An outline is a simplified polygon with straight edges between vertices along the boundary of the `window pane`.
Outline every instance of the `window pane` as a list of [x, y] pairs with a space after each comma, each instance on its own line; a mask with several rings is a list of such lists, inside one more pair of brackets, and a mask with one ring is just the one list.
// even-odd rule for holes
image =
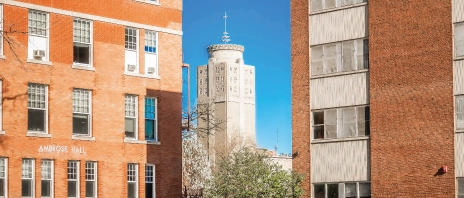
[[324, 124], [324, 112], [322, 111], [320, 112], [313, 112], [314, 119], [314, 123], [315, 125]]
[[317, 198], [325, 198], [325, 188], [324, 184], [314, 184], [314, 197]]
[[77, 181], [69, 181], [68, 179], [68, 197], [77, 197]]
[[324, 9], [328, 9], [333, 8], [336, 6], [336, 0], [325, 0], [324, 3], [325, 1]]
[[317, 139], [324, 139], [324, 126], [314, 126], [313, 129], [314, 137], [312, 138]]
[[362, 40], [357, 40], [355, 41], [357, 46], [356, 52], [357, 60], [357, 69], [359, 70], [368, 68], [368, 59], [369, 55], [368, 44], [368, 40], [366, 39], [360, 39]]
[[146, 198], [153, 198], [153, 183], [146, 183], [146, 189], [145, 194], [146, 192]]
[[1, 178], [0, 179], [0, 196], [5, 196], [5, 192], [4, 189], [5, 191], [5, 187], [6, 183], [5, 185], [5, 179]]
[[338, 184], [327, 184], [327, 197], [330, 198], [338, 198]]
[[344, 108], [343, 110], [342, 108], [343, 118], [343, 132], [342, 136], [345, 137], [355, 137], [356, 135], [356, 117], [355, 108]]
[[342, 0], [342, 4], [343, 6], [352, 5], [355, 3], [355, 0]]
[[86, 64], [90, 64], [90, 46], [88, 45], [77, 45], [79, 46], [74, 45], [73, 50], [73, 61], [76, 63]]
[[348, 198], [355, 198], [357, 197], [356, 184], [357, 183], [346, 183], [345, 186], [345, 197]]
[[311, 75], [314, 76], [323, 74], [323, 62], [322, 60], [318, 60], [318, 61], [313, 60], [312, 62], [311, 60]]
[[128, 137], [135, 138], [135, 119], [131, 118], [125, 118], [125, 136]]
[[28, 109], [28, 130], [30, 131], [34, 131], [45, 132], [45, 112], [44, 110]]
[[455, 50], [456, 56], [463, 56], [464, 54], [464, 23], [460, 23], [455, 25]]
[[371, 186], [370, 183], [359, 183], [359, 190], [360, 198], [366, 198], [371, 197], [371, 188], [370, 190]]
[[326, 110], [325, 113], [325, 124], [335, 125], [337, 122], [337, 110], [335, 109], [331, 109], [333, 110]]
[[86, 198], [94, 197], [95, 195], [95, 188], [94, 181], [86, 181], [86, 193], [85, 191], [86, 195]]
[[322, 1], [324, 0], [311, 0], [310, 9], [311, 7], [311, 12], [322, 10], [322, 4], [323, 6]]
[[459, 195], [464, 195], [464, 178], [457, 178], [458, 192]]
[[456, 97], [456, 120], [457, 118], [456, 125], [457, 129], [464, 129], [464, 97], [462, 96], [458, 96], [460, 97]]
[[41, 195], [46, 197], [50, 197], [51, 191], [51, 181], [49, 180], [42, 180], [41, 183]]
[[32, 197], [32, 180], [28, 179], [22, 179], [22, 196], [25, 197]]
[[155, 133], [154, 135], [155, 129], [155, 121], [153, 120], [149, 120], [147, 119], [145, 123], [145, 138], [148, 140], [153, 140], [155, 137]]
[[355, 70], [354, 57], [354, 48], [353, 41], [342, 42], [342, 59], [343, 67], [342, 71], [351, 71]]
[[134, 182], [129, 182], [128, 185], [128, 198], [136, 198], [136, 183]]
[[78, 134], [89, 135], [89, 115], [82, 114], [78, 114], [74, 113], [73, 116], [73, 134]]
[[366, 122], [359, 121], [358, 124], [358, 136], [362, 137], [363, 136], [369, 136], [370, 134], [370, 124], [369, 126], [370, 122], [368, 121], [364, 121]]

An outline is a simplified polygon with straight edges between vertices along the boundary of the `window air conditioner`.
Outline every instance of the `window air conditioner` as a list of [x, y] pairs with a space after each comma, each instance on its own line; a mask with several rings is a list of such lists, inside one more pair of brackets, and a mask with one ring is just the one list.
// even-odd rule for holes
[[128, 71], [132, 71], [131, 72], [135, 70], [136, 69], [136, 65], [130, 64], [126, 65], [128, 66]]
[[42, 60], [43, 57], [45, 57], [45, 50], [33, 50], [33, 55], [34, 59]]
[[148, 67], [148, 69], [147, 69], [149, 74], [151, 74], [155, 73], [155, 67]]

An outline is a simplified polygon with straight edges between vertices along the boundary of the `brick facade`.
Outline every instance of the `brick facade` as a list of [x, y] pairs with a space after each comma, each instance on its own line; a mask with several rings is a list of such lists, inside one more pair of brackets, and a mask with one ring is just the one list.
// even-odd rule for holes
[[298, 152], [298, 156], [293, 159], [292, 164], [293, 170], [303, 174], [305, 179], [302, 183], [302, 187], [305, 192], [304, 197], [310, 197], [311, 193], [310, 172], [310, 130], [309, 87], [309, 14], [309, 0], [292, 0], [290, 5], [291, 9], [291, 36], [292, 90], [292, 153]]
[[[7, 1], [3, 4], [4, 30], [9, 33], [4, 41], [4, 58], [0, 60], [0, 76], [2, 83], [2, 129], [5, 133], [0, 135], [0, 157], [8, 158], [8, 197], [21, 197], [21, 164], [23, 158], [35, 159], [35, 197], [41, 196], [41, 159], [54, 159], [54, 197], [67, 197], [67, 160], [80, 160], [80, 197], [85, 197], [85, 161], [97, 162], [97, 183], [98, 197], [127, 197], [127, 163], [138, 163], [138, 197], [145, 197], [145, 164], [155, 164], [156, 197], [180, 197], [181, 191], [182, 150], [181, 145], [181, 89], [182, 43], [181, 28], [182, 0], [160, 0], [160, 6], [132, 0], [98, 1], [83, 0], [78, 1], [24, 0], [20, 1]], [[28, 34], [19, 32], [28, 32], [28, 9], [49, 12], [49, 65], [27, 62]], [[26, 136], [28, 129], [28, 83], [48, 84], [48, 132], [51, 137]], [[93, 35], [92, 70], [72, 68], [73, 62], [73, 16], [67, 13], [87, 14], [83, 18], [92, 20]], [[87, 89], [92, 91], [91, 107], [92, 111], [91, 128], [93, 140], [73, 139], [73, 88]], [[158, 58], [159, 78], [149, 78], [145, 76], [144, 37], [145, 28], [153, 31], [152, 27], [157, 27], [158, 37]], [[125, 27], [135, 24], [139, 30], [138, 53], [139, 76], [125, 74]], [[125, 94], [133, 94], [138, 96], [138, 141], [125, 142], [124, 128]], [[158, 144], [145, 143], [145, 97], [156, 97], [158, 102]], [[38, 152], [41, 145], [56, 145], [68, 147], [68, 153]], [[83, 149], [84, 153], [71, 153], [72, 146]]]

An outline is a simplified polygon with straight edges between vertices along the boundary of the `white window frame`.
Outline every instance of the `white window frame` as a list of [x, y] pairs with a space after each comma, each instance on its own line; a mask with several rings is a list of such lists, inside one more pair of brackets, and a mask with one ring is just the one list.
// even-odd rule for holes
[[[159, 76], [159, 51], [158, 42], [159, 44], [158, 36], [158, 32], [156, 31], [149, 30], [145, 30], [145, 35], [144, 50], [145, 54], [151, 54], [156, 55], [156, 65], [152, 66], [155, 67], [155, 72], [152, 74], [149, 75]], [[148, 36], [147, 35], [149, 34], [154, 34], [155, 40], [155, 46], [149, 46], [151, 47], [155, 47], [156, 51], [154, 52], [147, 52], [145, 49], [147, 45], [148, 41], [147, 40]], [[149, 74], [148, 71], [148, 65], [145, 65], [145, 74]]]
[[456, 197], [463, 196], [464, 196], [464, 192], [459, 192], [459, 180], [460, 180], [462, 181], [462, 185], [464, 185], [464, 177], [456, 177]]
[[[134, 137], [129, 137], [125, 135], [125, 139], [134, 140], [138, 140], [138, 97], [137, 95], [127, 94], [125, 96], [125, 119], [134, 119]], [[128, 115], [128, 111], [131, 111], [131, 109], [127, 109], [128, 106], [133, 104], [131, 103], [132, 99], [134, 102], [134, 116]]]
[[[134, 163], [129, 163], [127, 167], [127, 181], [129, 186], [129, 183], [135, 183], [135, 198], [138, 198], [139, 196], [139, 192], [138, 194], [139, 189], [138, 180], [138, 164]], [[134, 174], [136, 175], [131, 175], [131, 171], [135, 171]], [[127, 185], [127, 193], [129, 193], [129, 189]]]
[[[31, 37], [39, 37], [46, 38], [47, 42], [46, 44], [45, 55], [45, 60], [38, 60], [41, 61], [49, 61], [49, 54], [50, 49], [49, 45], [50, 41], [50, 24], [49, 13], [47, 12], [31, 9], [29, 9], [28, 14], [28, 36], [29, 40]], [[44, 14], [46, 18], [45, 24], [46, 23], [45, 31], [46, 31], [45, 35], [33, 34], [30, 31], [29, 21], [31, 20], [29, 17], [29, 16], [31, 12], [35, 12], [37, 13]], [[28, 57], [29, 60], [35, 60], [34, 57]], [[32, 46], [27, 46], [30, 47]]]
[[[70, 198], [79, 198], [80, 196], [80, 162], [78, 161], [73, 160], [69, 160], [67, 164], [67, 185], [66, 183], [67, 191], [67, 197]], [[76, 196], [74, 197], [70, 197], [68, 196], [69, 192], [69, 181], [75, 181], [76, 183]], [[70, 172], [70, 169], [72, 169], [75, 168], [75, 174], [74, 172]], [[72, 176], [73, 175], [75, 176]], [[74, 177], [76, 178], [73, 178]]]
[[[155, 198], [156, 196], [156, 166], [153, 164], [146, 164], [145, 167], [145, 186], [147, 183], [151, 183], [152, 184], [152, 188], [153, 196], [149, 198]], [[148, 169], [151, 167], [151, 170]], [[149, 174], [151, 171], [151, 175]]]
[[[73, 91], [73, 99], [72, 97], [73, 103], [73, 123], [74, 121], [74, 114], [83, 114], [88, 115], [88, 134], [84, 134], [74, 133], [74, 125], [73, 128], [72, 134], [75, 138], [77, 136], [88, 137], [92, 137], [92, 92], [91, 90], [81, 89], [74, 88]], [[88, 92], [89, 97], [88, 100], [88, 106], [89, 112], [87, 113], [79, 112], [75, 112], [74, 109], [74, 97], [75, 91], [79, 91]]]
[[160, 5], [159, 1], [161, 0], [134, 0], [136, 1], [145, 3], [150, 4], [156, 5]]
[[[30, 180], [31, 182], [31, 196], [22, 196], [22, 192], [20, 197], [25, 198], [34, 198], [35, 192], [35, 160], [30, 158], [23, 158], [22, 161], [22, 168], [21, 172], [22, 174], [21, 181], [26, 180]], [[21, 184], [21, 192], [24, 191], [22, 190], [23, 186]], [[31, 171], [28, 169], [32, 169]], [[24, 169], [26, 168], [27, 170]]]
[[[88, 64], [84, 63], [74, 62], [74, 54], [73, 57], [73, 65], [77, 66], [90, 67], [94, 67], [92, 66], [93, 64], [93, 21], [91, 20], [81, 18], [77, 18], [77, 17], [73, 19], [73, 46], [77, 44], [85, 45], [89, 45], [89, 62]], [[77, 21], [87, 22], [89, 23], [90, 31], [89, 43], [88, 43], [77, 41], [74, 40], [74, 21], [78, 20]]]
[[[455, 96], [455, 130], [458, 132], [464, 132], [464, 95], [457, 95], [459, 96]], [[462, 122], [459, 122], [460, 118], [462, 119]], [[462, 126], [458, 125], [461, 123], [462, 123]], [[462, 103], [461, 104], [461, 105], [458, 104]]]
[[[49, 159], [42, 159], [41, 166], [41, 182], [43, 181], [45, 180], [50, 181], [50, 196], [48, 197], [41, 195], [42, 198], [53, 198], [54, 192], [54, 161]], [[47, 166], [48, 164], [50, 168], [50, 172], [47, 172]], [[48, 174], [50, 178], [46, 178], [47, 174]], [[42, 187], [42, 183], [41, 183], [41, 187]]]
[[[3, 7], [3, 4], [0, 4], [0, 20], [1, 24], [0, 27], [0, 31], [2, 31], [3, 33], [4, 27], [3, 28], [4, 24]], [[0, 58], [5, 58], [4, 55], [4, 49], [3, 34], [0, 34]]]
[[[345, 4], [343, 0], [334, 0], [335, 2], [335, 6], [333, 7], [326, 8], [326, 4], [325, 6], [327, 0], [315, 0], [317, 1], [321, 1], [321, 3], [322, 9], [316, 10], [310, 10], [311, 13], [323, 11], [328, 10], [330, 10], [342, 8], [346, 6], [349, 6], [364, 3], [368, 1], [366, 0], [353, 0], [355, 1], [351, 4]], [[311, 0], [310, 3], [311, 5], [312, 3], [313, 1]], [[310, 7], [311, 8], [313, 6], [310, 6]]]
[[[129, 71], [128, 66], [124, 62], [125, 72], [132, 73], [139, 73], [140, 64], [139, 62], [140, 40], [139, 29], [134, 27], [130, 27], [126, 26], [125, 29], [125, 51], [135, 52], [136, 56], [136, 60], [135, 69], [134, 71]], [[136, 42], [136, 47], [135, 49], [131, 49], [126, 47], [126, 33], [127, 29], [135, 30]], [[127, 58], [126, 56], [125, 58]]]
[[[3, 111], [3, 100], [0, 100], [0, 135], [5, 134], [5, 132], [3, 130], [3, 117], [2, 119]], [[3, 85], [2, 87], [2, 80], [0, 80], [0, 98], [4, 98], [2, 96]], [[0, 35], [0, 41], [2, 38], [0, 33]]]
[[[159, 141], [158, 136], [158, 110], [157, 97], [146, 97], [145, 102], [144, 111], [146, 111], [146, 100], [148, 99], [152, 99], [154, 104], [154, 111], [155, 109], [154, 115], [154, 119], [147, 119], [145, 114], [144, 116], [145, 120], [145, 124], [146, 124], [146, 120], [153, 120], [154, 124], [155, 125], [153, 131], [154, 129], [154, 139], [152, 140], [146, 140], [149, 141], [157, 142]], [[146, 131], [144, 131], [145, 133], [146, 136]], [[147, 139], [146, 137], [145, 139]]]
[[88, 195], [87, 197], [87, 192], [85, 192], [86, 194], [85, 193], [86, 198], [96, 198], [98, 193], [96, 192], [98, 192], [97, 188], [98, 188], [97, 182], [98, 180], [97, 176], [98, 176], [97, 172], [98, 170], [98, 166], [97, 162], [91, 161], [87, 161], [85, 164], [85, 181], [86, 181], [85, 185], [86, 185], [85, 189], [87, 190], [87, 182], [89, 181], [93, 182], [94, 196], [89, 197]]
[[4, 196], [0, 196], [0, 198], [7, 198], [8, 196], [8, 158], [4, 157], [0, 157], [0, 164], [3, 165], [4, 169], [3, 171], [0, 168], [0, 174], [2, 171], [4, 174], [4, 176], [1, 176], [1, 173], [0, 175], [0, 179], [4, 179], [4, 186], [3, 190], [4, 192]]
[[[370, 115], [364, 115], [364, 120], [359, 120], [358, 114], [359, 116], [358, 110], [362, 108], [364, 111], [369, 108], [368, 112], [370, 113], [370, 105], [361, 105], [359, 106], [353, 106], [340, 108], [336, 108], [321, 110], [313, 110], [311, 114], [312, 119], [311, 122], [311, 139], [315, 141], [334, 140], [338, 140], [350, 138], [361, 138], [370, 137], [370, 128], [366, 128], [366, 122], [368, 127], [370, 124]], [[354, 136], [345, 137], [343, 132], [343, 128], [345, 123], [343, 115], [343, 111], [350, 108], [355, 108], [354, 112], [355, 118], [356, 127]], [[331, 137], [327, 137], [326, 133], [328, 126], [327, 128], [328, 123], [326, 122], [327, 118], [326, 114], [329, 111], [335, 111], [336, 117], [335, 121], [336, 133], [336, 138]], [[319, 113], [323, 112], [323, 124], [316, 124], [314, 113]], [[323, 138], [315, 138], [315, 128], [323, 126]], [[364, 122], [365, 126], [364, 131], [364, 135], [358, 133], [360, 128], [359, 122]], [[365, 133], [368, 131], [368, 134]], [[329, 124], [332, 125], [334, 124]]]
[[[29, 115], [29, 110], [43, 110], [45, 115], [44, 120], [44, 131], [39, 131], [29, 130], [28, 128], [28, 133], [40, 133], [47, 134], [49, 133], [48, 128], [48, 112], [49, 114], [48, 105], [48, 85], [32, 83], [29, 83], [28, 86], [28, 113]], [[43, 109], [39, 108], [29, 107], [29, 93], [31, 86], [43, 86], [45, 89], [45, 108]], [[29, 125], [28, 126], [29, 128]]]

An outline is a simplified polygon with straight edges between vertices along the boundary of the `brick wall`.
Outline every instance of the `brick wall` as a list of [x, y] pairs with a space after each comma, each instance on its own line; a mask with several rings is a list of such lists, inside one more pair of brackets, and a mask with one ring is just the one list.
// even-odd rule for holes
[[[369, 4], [370, 80], [371, 136], [371, 179], [373, 197], [454, 197], [455, 192], [454, 171], [453, 89], [451, 1], [438, 1], [434, 0], [414, 1], [407, 0], [395, 1], [373, 0]], [[450, 168], [449, 172], [443, 175], [435, 175], [442, 165], [446, 165]]]
[[291, 7], [291, 40], [292, 88], [292, 153], [298, 152], [299, 153], [297, 157], [293, 159], [292, 164], [294, 171], [304, 174], [305, 178], [302, 184], [302, 187], [305, 192], [304, 197], [310, 197], [311, 193], [310, 172], [310, 125], [309, 78], [309, 14], [309, 0], [291, 0], [290, 9]]
[[[8, 191], [9, 197], [17, 197], [21, 195], [21, 158], [34, 158], [36, 162], [35, 177], [35, 196], [40, 197], [40, 167], [41, 159], [54, 159], [55, 197], [67, 197], [67, 160], [80, 160], [80, 173], [81, 197], [85, 196], [85, 161], [96, 161], [98, 165], [98, 197], [127, 197], [127, 163], [139, 163], [139, 196], [144, 197], [145, 186], [144, 181], [145, 163], [156, 164], [156, 188], [157, 197], [180, 197], [181, 189], [181, 83], [182, 47], [181, 36], [163, 32], [158, 32], [159, 68], [160, 79], [153, 79], [124, 75], [124, 25], [93, 20], [93, 65], [95, 71], [72, 69], [73, 55], [73, 16], [50, 13], [50, 37], [49, 45], [51, 66], [31, 63], [27, 63], [28, 34], [12, 33], [7, 36], [13, 44], [13, 51], [5, 42], [4, 49], [5, 59], [0, 59], [0, 75], [3, 85], [3, 129], [6, 135], [0, 135], [0, 156], [7, 157], [9, 170]], [[177, 30], [181, 30], [181, 0], [161, 0], [161, 6], [157, 6], [128, 0], [110, 1], [103, 3], [99, 1], [32, 1], [25, 2], [63, 9], [70, 9], [74, 11]], [[145, 128], [144, 117], [144, 96], [158, 96], [158, 136], [160, 145], [124, 143], [124, 97], [125, 93], [138, 95], [138, 138], [143, 141]], [[27, 127], [27, 85], [31, 82], [49, 85], [48, 100], [49, 110], [48, 114], [50, 138], [26, 137]], [[72, 140], [72, 88], [83, 88], [92, 90], [92, 133], [95, 141]], [[28, 16], [28, 9], [10, 5], [4, 5], [4, 28], [23, 32], [27, 32]], [[58, 145], [84, 147], [86, 154], [61, 153], [38, 153], [39, 145]], [[140, 73], [144, 74], [143, 43], [143, 29], [140, 29], [139, 47], [140, 45]]]

